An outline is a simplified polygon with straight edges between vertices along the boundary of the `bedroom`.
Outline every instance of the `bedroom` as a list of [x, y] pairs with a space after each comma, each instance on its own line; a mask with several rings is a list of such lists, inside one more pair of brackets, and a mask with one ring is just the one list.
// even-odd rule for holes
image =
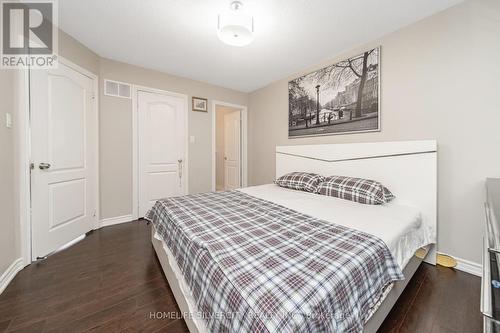
[[[499, 207], [495, 177], [500, 177], [498, 91], [500, 40], [500, 2], [493, 0], [385, 1], [240, 1], [61, 1], [2, 2], [2, 59], [0, 71], [0, 147], [2, 154], [0, 165], [0, 331], [191, 331], [255, 331], [255, 325], [263, 331], [344, 331], [353, 326], [353, 331], [448, 332], [476, 332], [495, 329], [496, 267], [490, 265], [496, 258], [495, 210]], [[323, 243], [322, 234], [294, 233], [294, 229], [321, 222], [321, 228], [343, 227], [359, 238], [357, 231], [378, 244], [395, 268], [391, 282], [365, 290], [379, 296], [361, 302], [353, 291], [343, 291], [359, 311], [348, 320], [341, 320], [346, 313], [332, 312], [336, 298], [331, 288], [320, 288], [311, 281], [330, 286], [333, 280], [352, 287], [353, 279], [337, 277], [339, 265], [356, 272], [354, 255], [342, 266], [339, 259], [325, 266], [330, 278], [318, 273], [301, 289], [310, 288], [313, 301], [294, 291], [305, 275], [295, 274], [297, 258], [273, 260], [286, 267], [277, 274], [270, 253], [285, 245], [305, 263], [332, 251], [338, 234]], [[245, 259], [227, 254], [187, 237], [181, 247], [175, 247], [183, 237], [167, 231], [204, 220], [203, 228], [216, 227], [218, 220], [238, 224], [234, 253], [245, 253], [256, 262], [260, 259], [245, 245], [248, 240], [267, 256], [260, 266], [245, 266]], [[218, 164], [225, 163], [217, 144], [217, 107], [240, 110], [232, 128], [237, 139], [237, 168], [224, 170], [239, 190], [211, 192], [217, 190]], [[214, 267], [222, 271], [221, 283], [210, 290], [210, 280], [187, 279], [175, 256], [194, 244], [204, 245]], [[272, 314], [286, 314], [283, 321], [259, 319], [266, 292], [281, 290], [267, 298], [294, 297], [301, 318], [290, 317], [290, 302], [279, 300]], [[244, 299], [255, 318], [215, 318], [228, 313], [224, 282], [233, 285], [236, 296]], [[375, 203], [359, 195], [364, 186], [339, 187], [338, 180], [332, 175], [374, 180], [368, 188], [394, 194]], [[234, 276], [240, 270], [259, 281], [271, 273], [274, 280], [295, 281], [272, 287], [262, 282], [261, 297], [251, 297], [248, 287]], [[253, 235], [245, 217], [272, 238], [268, 229], [277, 219], [282, 237], [268, 245]], [[214, 242], [229, 247], [230, 232], [204, 229]], [[319, 321], [309, 307], [318, 305], [320, 296], [333, 301]], [[280, 186], [273, 181], [292, 172], [314, 173], [318, 176], [284, 177]], [[150, 210], [157, 200], [173, 205], [169, 211]], [[219, 300], [209, 301], [196, 292], [194, 285]], [[314, 244], [291, 246], [292, 242], [310, 237]], [[224, 267], [222, 257], [237, 264], [234, 272]], [[174, 217], [173, 210], [190, 212], [192, 216]], [[20, 65], [31, 58], [37, 60], [29, 69]], [[190, 272], [204, 273], [207, 267], [198, 267]], [[217, 212], [199, 211], [212, 206]]]

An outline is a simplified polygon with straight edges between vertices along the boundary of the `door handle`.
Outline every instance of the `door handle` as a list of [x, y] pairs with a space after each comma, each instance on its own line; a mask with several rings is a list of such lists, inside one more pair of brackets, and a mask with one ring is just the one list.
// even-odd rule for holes
[[224, 157], [224, 160], [227, 160], [227, 157]]
[[49, 169], [51, 166], [51, 164], [47, 163], [40, 163], [39, 165], [39, 169], [44, 170]]

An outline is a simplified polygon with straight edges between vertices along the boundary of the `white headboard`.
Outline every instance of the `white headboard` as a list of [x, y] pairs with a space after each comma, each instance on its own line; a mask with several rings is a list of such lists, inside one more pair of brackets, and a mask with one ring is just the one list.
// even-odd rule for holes
[[325, 176], [334, 175], [351, 176], [376, 180], [382, 183], [394, 193], [396, 197], [395, 202], [406, 205], [417, 207], [422, 213], [422, 217], [429, 230], [433, 235], [437, 235], [437, 142], [432, 140], [424, 141], [408, 141], [365, 143], [316, 145], [282, 146], [276, 146], [276, 178], [293, 171], [299, 171], [314, 172]]

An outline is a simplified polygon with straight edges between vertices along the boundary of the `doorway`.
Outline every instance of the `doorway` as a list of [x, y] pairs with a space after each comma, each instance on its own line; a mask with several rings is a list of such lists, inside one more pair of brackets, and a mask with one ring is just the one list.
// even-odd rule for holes
[[212, 190], [217, 191], [224, 191], [236, 189], [246, 186], [246, 170], [245, 166], [246, 156], [246, 107], [220, 102], [213, 102], [213, 169]]

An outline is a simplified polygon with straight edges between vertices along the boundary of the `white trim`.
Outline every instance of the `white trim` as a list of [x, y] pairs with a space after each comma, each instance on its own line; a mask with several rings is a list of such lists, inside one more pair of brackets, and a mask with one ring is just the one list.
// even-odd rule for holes
[[132, 104], [132, 219], [138, 219], [139, 209], [139, 197], [138, 193], [139, 189], [138, 180], [138, 122], [138, 88], [136, 85], [132, 85], [132, 94], [131, 98]]
[[132, 222], [136, 220], [137, 219], [134, 219], [132, 215], [123, 215], [125, 216], [120, 216], [116, 217], [101, 219], [99, 222], [99, 228], [110, 226], [118, 224]]
[[212, 138], [212, 169], [211, 190], [214, 191], [216, 190], [216, 106], [222, 106], [234, 108], [240, 110], [241, 120], [241, 167], [241, 187], [248, 187], [248, 165], [247, 161], [248, 155], [248, 110], [247, 106], [243, 105], [234, 104], [216, 100], [212, 100], [212, 130], [211, 134]]
[[[30, 117], [29, 70], [18, 70], [16, 76], [16, 86], [17, 90], [16, 97], [16, 106], [18, 113], [18, 123], [17, 148], [15, 152], [15, 159], [18, 163], [19, 174], [17, 176], [18, 183], [20, 238], [21, 254], [24, 266], [28, 265], [32, 262], [31, 207], [30, 165], [31, 161], [31, 140]], [[99, 227], [100, 206], [99, 154], [99, 76], [76, 64], [59, 55], [57, 61], [77, 71], [93, 80], [93, 90], [95, 118], [97, 126], [96, 138], [95, 157], [96, 184], [95, 203], [96, 210], [94, 220], [94, 229]]]
[[185, 171], [183, 172], [184, 184], [184, 194], [189, 194], [189, 112], [188, 95], [139, 85], [132, 84], [132, 94], [131, 98], [132, 102], [132, 183], [133, 187], [132, 200], [133, 204], [131, 217], [135, 220], [139, 218], [139, 178], [138, 141], [138, 92], [140, 91], [160, 94], [182, 98], [185, 102], [185, 152], [185, 158], [184, 163]]
[[304, 145], [284, 146], [276, 146], [276, 152], [300, 157], [301, 156], [321, 160], [327, 162], [336, 162], [340, 161], [394, 156], [420, 153], [437, 152], [437, 142], [434, 140], [416, 140], [414, 141], [400, 141], [378, 142], [351, 143], [333, 144]]
[[95, 103], [94, 107], [97, 127], [96, 140], [95, 168], [96, 172], [96, 201], [95, 205], [96, 209], [94, 220], [94, 227], [97, 227], [99, 225], [100, 215], [100, 119], [99, 121], [100, 115], [100, 106], [99, 102], [100, 102], [99, 98], [100, 94], [99, 87], [99, 76], [94, 75], [94, 103]]
[[10, 266], [6, 269], [0, 277], [0, 294], [5, 290], [9, 283], [13, 280], [17, 273], [25, 267], [23, 258], [19, 258], [15, 260], [14, 260]]
[[[86, 76], [87, 76], [92, 79], [97, 79], [98, 77], [97, 75], [86, 69], [80, 66], [61, 56], [58, 56], [59, 63], [61, 63], [65, 65], [66, 66], [70, 67], [75, 70]], [[97, 91], [98, 92], [93, 92], [95, 93], [99, 92]]]
[[30, 181], [30, 150], [31, 146], [30, 137], [30, 127], [29, 120], [30, 116], [29, 101], [29, 70], [18, 70], [16, 73], [16, 95], [17, 121], [18, 125], [13, 127], [17, 132], [16, 139], [15, 160], [17, 164], [18, 173], [16, 177], [19, 202], [19, 214], [21, 255], [24, 267], [31, 263], [31, 224]]
[[457, 261], [457, 267], [456, 265], [455, 269], [477, 276], [481, 277], [482, 275], [482, 265], [471, 261], [460, 258], [455, 257], [451, 256]]

